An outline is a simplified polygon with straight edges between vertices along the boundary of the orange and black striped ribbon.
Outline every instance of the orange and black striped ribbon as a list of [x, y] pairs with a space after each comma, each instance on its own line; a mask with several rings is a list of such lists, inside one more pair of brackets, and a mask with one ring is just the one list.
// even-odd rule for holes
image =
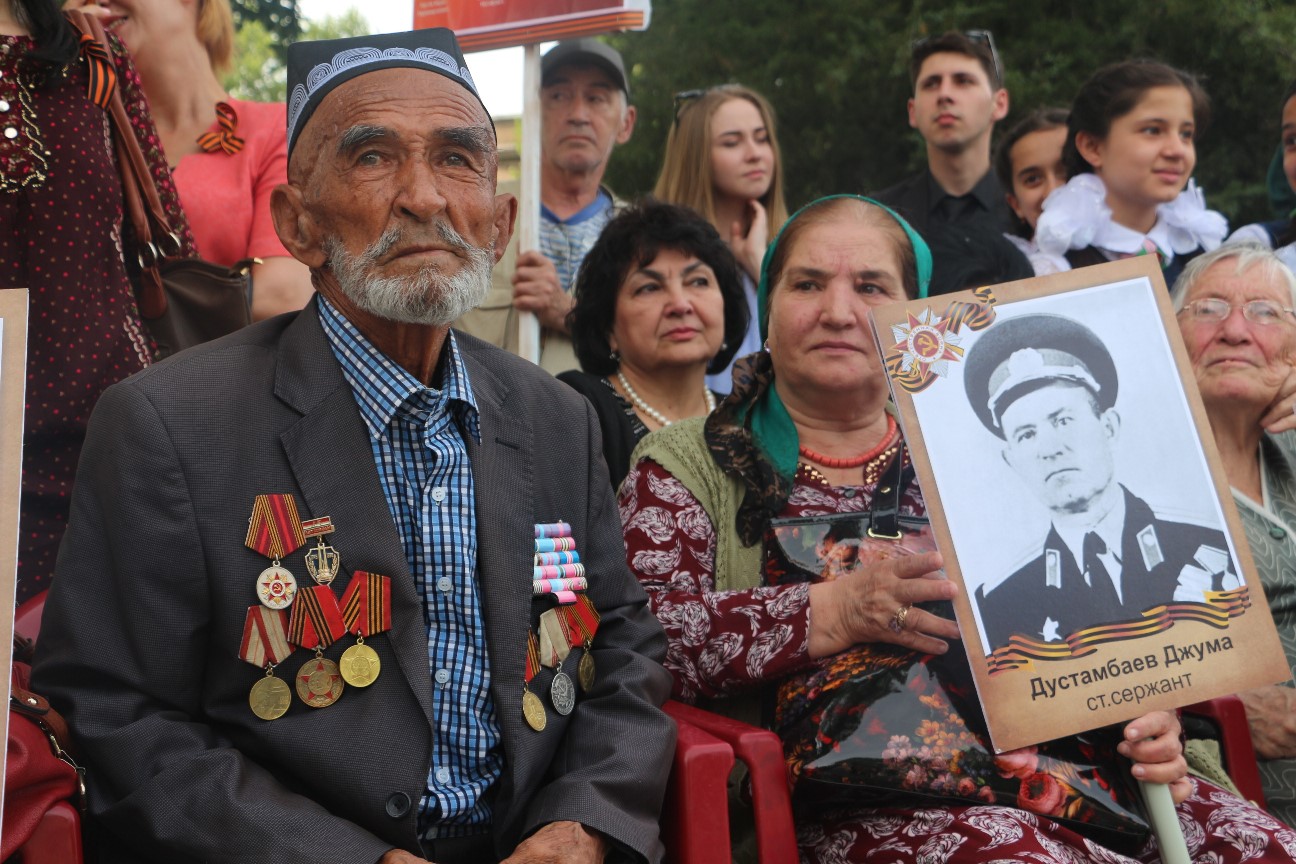
[[528, 631], [527, 652], [525, 671], [525, 682], [528, 683], [535, 677], [541, 667], [539, 645], [537, 637], [533, 629]]
[[564, 605], [558, 608], [559, 619], [562, 624], [569, 645], [574, 648], [593, 641], [601, 617], [593, 603], [585, 593], [580, 593], [576, 603]]
[[236, 135], [238, 119], [234, 108], [226, 102], [218, 102], [216, 106], [218, 129], [202, 134], [196, 141], [205, 152], [213, 152], [220, 150], [231, 156], [241, 152], [244, 146], [244, 140]]
[[[964, 327], [976, 331], [986, 328], [995, 320], [994, 305], [997, 301], [990, 287], [982, 287], [973, 291], [980, 303], [952, 302], [939, 316], [946, 324], [946, 332], [956, 335]], [[884, 364], [888, 374], [897, 385], [907, 392], [914, 393], [922, 392], [938, 377], [926, 363], [914, 362], [902, 352], [897, 351], [884, 356]]]
[[357, 570], [353, 575], [341, 600], [340, 606], [345, 632], [367, 637], [391, 629], [390, 601], [391, 597], [391, 583], [388, 577]]
[[303, 648], [309, 649], [317, 647], [326, 648], [346, 633], [341, 610], [336, 598], [327, 585], [318, 585], [298, 591], [292, 606], [288, 632], [289, 641]]
[[83, 33], [80, 38], [80, 50], [87, 62], [89, 82], [88, 89], [88, 98], [103, 110], [108, 110], [111, 103], [111, 97], [117, 85], [117, 75], [112, 59], [103, 44], [89, 34]]
[[294, 498], [291, 493], [256, 496], [245, 545], [254, 550], [276, 561], [291, 553], [305, 543], [305, 537]]

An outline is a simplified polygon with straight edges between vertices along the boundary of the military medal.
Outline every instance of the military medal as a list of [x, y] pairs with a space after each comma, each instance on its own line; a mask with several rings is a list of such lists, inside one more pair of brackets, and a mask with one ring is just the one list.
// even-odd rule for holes
[[550, 690], [551, 701], [556, 711], [563, 716], [569, 715], [575, 706], [575, 688], [571, 678], [562, 671], [560, 660], [555, 669], [555, 673], [551, 681]]
[[297, 583], [290, 571], [276, 563], [261, 572], [257, 580], [257, 591], [258, 597], [262, 604], [273, 610], [282, 610], [290, 605], [297, 592]]
[[286, 713], [291, 700], [291, 693], [286, 683], [274, 676], [274, 667], [287, 658], [292, 651], [287, 639], [285, 627], [285, 613], [260, 606], [248, 607], [239, 654], [239, 658], [265, 670], [265, 675], [254, 684], [249, 695], [249, 705], [256, 716], [264, 720], [274, 720]]
[[381, 667], [380, 659], [374, 649], [364, 643], [364, 637], [390, 630], [390, 578], [363, 571], [355, 571], [340, 603], [341, 615], [346, 632], [355, 633], [358, 641], [343, 653], [340, 662], [341, 674], [346, 683], [358, 687], [365, 687], [377, 680]]
[[346, 630], [340, 607], [330, 587], [326, 585], [316, 585], [299, 591], [289, 619], [287, 635], [290, 642], [304, 648], [316, 650], [316, 656], [301, 667], [297, 675], [296, 688], [299, 697], [309, 706], [319, 708], [333, 704], [342, 693], [343, 679], [336, 664], [321, 655], [323, 650], [345, 634]]
[[309, 706], [315, 708], [327, 707], [335, 703], [344, 689], [344, 683], [337, 665], [332, 661], [323, 657], [322, 648], [317, 647], [315, 657], [307, 661], [299, 670], [296, 677], [296, 690], [299, 698]]
[[334, 527], [328, 516], [310, 520], [302, 524], [304, 536], [317, 538], [317, 546], [305, 553], [305, 564], [310, 575], [320, 585], [329, 585], [340, 571], [340, 557], [334, 548], [324, 543], [324, 535], [333, 533]]
[[297, 592], [297, 583], [291, 572], [281, 565], [281, 559], [299, 548], [306, 541], [293, 494], [288, 493], [256, 496], [245, 542], [246, 546], [271, 559], [271, 566], [261, 572], [256, 581], [256, 592], [259, 601], [269, 609], [281, 610], [290, 606]]
[[259, 718], [267, 721], [277, 719], [287, 712], [291, 699], [291, 692], [287, 684], [281, 679], [274, 677], [274, 664], [267, 664], [266, 675], [253, 686], [249, 695], [249, 703], [254, 714]]
[[574, 604], [561, 606], [556, 610], [571, 648], [582, 647], [582, 656], [578, 666], [578, 678], [582, 691], [588, 693], [593, 687], [596, 675], [595, 662], [591, 653], [592, 642], [600, 620], [600, 616], [593, 603], [586, 594], [581, 593]]
[[525, 722], [535, 731], [540, 732], [545, 729], [547, 721], [545, 709], [539, 697], [529, 690], [529, 684], [540, 668], [539, 648], [534, 631], [528, 630], [527, 653], [524, 676], [524, 691], [522, 699], [522, 709]]

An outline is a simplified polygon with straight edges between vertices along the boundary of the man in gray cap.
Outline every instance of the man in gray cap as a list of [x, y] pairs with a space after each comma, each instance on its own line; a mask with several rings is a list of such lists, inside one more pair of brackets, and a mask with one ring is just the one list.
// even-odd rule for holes
[[510, 350], [516, 350], [517, 311], [535, 313], [542, 327], [541, 366], [552, 374], [578, 368], [566, 319], [573, 305], [572, 291], [580, 264], [621, 202], [602, 183], [614, 147], [631, 139], [636, 115], [621, 54], [594, 37], [561, 42], [546, 52], [541, 61], [541, 95], [540, 249], [517, 251], [515, 242], [500, 263], [490, 296], [482, 308], [462, 318], [455, 326]]
[[[449, 330], [449, 323], [479, 300], [512, 229], [517, 202], [496, 192], [497, 148], [492, 125], [450, 31], [424, 31], [293, 45], [289, 52], [289, 181], [272, 195], [275, 225], [288, 251], [311, 268], [318, 296], [308, 307], [177, 356], [107, 391], [91, 419], [68, 532], [40, 637], [36, 682], [68, 718], [90, 771], [89, 808], [104, 861], [568, 862], [659, 861], [658, 814], [673, 746], [673, 725], [657, 707], [669, 692], [664, 636], [628, 570], [594, 414], [582, 398], [526, 361]], [[562, 579], [541, 579], [536, 553], [557, 549]]]
[[988, 592], [976, 590], [988, 652], [1005, 645], [1014, 633], [1043, 643], [1063, 640], [1077, 631], [1103, 624], [1136, 621], [1145, 609], [1173, 602], [1204, 602], [1204, 591], [1239, 587], [1225, 538], [1220, 529], [1159, 519], [1145, 502], [1115, 481], [1115, 450], [1121, 422], [1115, 407], [1119, 379], [1109, 351], [1089, 328], [1059, 315], [1039, 314], [999, 320], [969, 350], [964, 380], [971, 406], [987, 429], [1004, 441], [1002, 457], [1051, 512], [1052, 526], [1040, 555]]

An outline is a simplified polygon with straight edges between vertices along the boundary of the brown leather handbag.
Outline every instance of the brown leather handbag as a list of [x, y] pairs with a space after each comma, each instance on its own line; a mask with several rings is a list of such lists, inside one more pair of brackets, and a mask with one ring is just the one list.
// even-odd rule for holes
[[[141, 318], [157, 345], [159, 358], [233, 332], [250, 323], [251, 268], [257, 259], [245, 259], [228, 268], [196, 257], [180, 257], [181, 244], [168, 222], [153, 178], [125, 110], [119, 89], [112, 91], [110, 114], [125, 207], [135, 234], [134, 260], [127, 265], [137, 264], [136, 297]], [[66, 15], [80, 31], [94, 37], [112, 57], [112, 49], [98, 20], [74, 11]]]

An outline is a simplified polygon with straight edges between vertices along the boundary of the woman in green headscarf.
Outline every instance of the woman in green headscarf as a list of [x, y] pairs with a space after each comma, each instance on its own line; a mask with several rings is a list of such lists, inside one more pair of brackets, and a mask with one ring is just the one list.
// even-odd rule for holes
[[[900, 476], [899, 515], [923, 517], [926, 508], [916, 483], [904, 484], [909, 456], [888, 406], [889, 392], [868, 319], [871, 307], [926, 295], [932, 260], [925, 243], [892, 210], [858, 196], [835, 196], [814, 202], [792, 216], [766, 255], [758, 296], [765, 350], [738, 361], [733, 392], [710, 416], [683, 421], [647, 436], [638, 446], [619, 496], [629, 565], [644, 586], [670, 641], [666, 665], [675, 677], [675, 697], [754, 722], [762, 720], [759, 700], [777, 682], [857, 645], [881, 641], [941, 655], [958, 636], [957, 624], [916, 605], [953, 598], [957, 587], [940, 577], [941, 559], [937, 552], [866, 559], [829, 533], [818, 541], [817, 557], [836, 577], [815, 583], [778, 584], [775, 556], [766, 559], [767, 533], [775, 519], [869, 511], [875, 498], [894, 500], [893, 477]], [[941, 819], [912, 822], [913, 811], [876, 809], [831, 813], [816, 808], [798, 817], [802, 861], [862, 861], [885, 845], [888, 860], [1035, 861], [1061, 843], [1080, 861], [1124, 861], [1049, 819], [1019, 809], [970, 805], [944, 807]], [[1120, 752], [1132, 759], [1135, 778], [1169, 784], [1177, 803], [1191, 794], [1175, 715], [1157, 711], [1128, 724]], [[1204, 825], [1215, 788], [1203, 784], [1183, 808], [1197, 808], [1187, 817]], [[1001, 771], [1015, 771], [1033, 760], [1030, 752], [1003, 754]], [[948, 847], [934, 858], [920, 850], [939, 833]], [[1228, 847], [1206, 831], [1200, 851]]]

